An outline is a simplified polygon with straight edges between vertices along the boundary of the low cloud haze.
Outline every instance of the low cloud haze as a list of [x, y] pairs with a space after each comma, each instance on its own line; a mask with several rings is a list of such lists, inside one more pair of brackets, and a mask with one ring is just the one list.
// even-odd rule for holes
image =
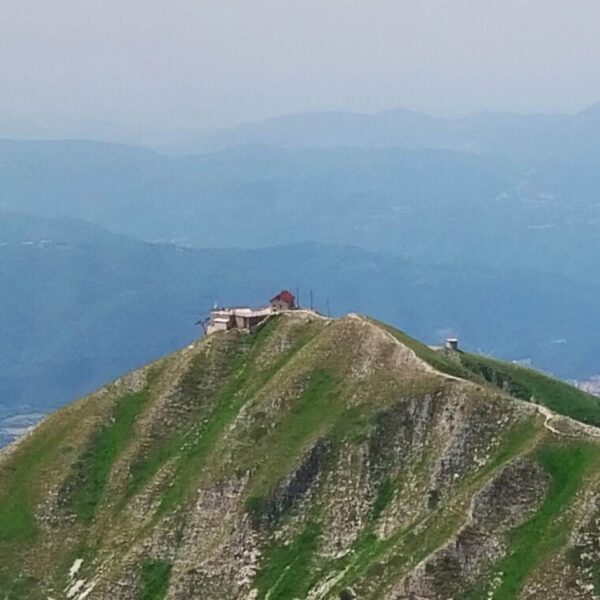
[[440, 1], [371, 0], [363, 3], [338, 0], [283, 1], [279, 0], [171, 0], [167, 1], [65, 0], [3, 0], [0, 19], [0, 135], [10, 134], [94, 136], [97, 131], [129, 126], [132, 130], [207, 129], [292, 112], [328, 109], [355, 111], [373, 111], [400, 106], [446, 115], [484, 109], [520, 111], [575, 112], [600, 99], [600, 80], [596, 66], [600, 61], [600, 38], [597, 34], [600, 6], [596, 0], [580, 0], [575, 8], [564, 0]]

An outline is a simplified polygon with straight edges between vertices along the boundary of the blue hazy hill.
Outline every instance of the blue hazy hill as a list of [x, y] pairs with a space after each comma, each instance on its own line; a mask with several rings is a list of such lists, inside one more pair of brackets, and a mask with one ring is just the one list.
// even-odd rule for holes
[[0, 415], [46, 409], [65, 402], [126, 371], [189, 342], [199, 333], [194, 323], [216, 303], [260, 305], [281, 287], [300, 288], [301, 299], [306, 305], [312, 288], [316, 307], [325, 313], [328, 301], [334, 315], [357, 310], [385, 320], [430, 343], [439, 343], [447, 334], [458, 335], [465, 347], [509, 359], [532, 359], [535, 365], [563, 377], [581, 377], [597, 372], [597, 351], [600, 315], [596, 309], [599, 288], [562, 278], [525, 271], [427, 264], [350, 247], [305, 243], [257, 249], [195, 249], [136, 241], [81, 223], [34, 219], [12, 215], [0, 219], [0, 313], [3, 317], [3, 334], [0, 338]]
[[541, 162], [533, 164], [512, 158], [443, 150], [383, 148], [299, 148], [287, 149], [258, 146], [237, 147], [210, 154], [172, 157], [130, 147], [83, 142], [6, 142], [0, 145], [0, 207], [7, 211], [26, 212], [36, 216], [78, 218], [139, 239], [182, 242], [201, 247], [258, 247], [308, 241], [331, 244], [359, 246], [369, 250], [409, 257], [427, 263], [515, 268], [548, 272], [585, 282], [600, 283], [600, 264], [595, 259], [600, 250], [599, 221], [600, 170], [590, 163]]

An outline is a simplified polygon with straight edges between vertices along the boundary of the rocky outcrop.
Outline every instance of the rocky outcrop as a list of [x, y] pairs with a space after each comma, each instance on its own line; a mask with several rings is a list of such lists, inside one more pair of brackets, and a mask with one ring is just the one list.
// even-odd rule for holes
[[415, 599], [422, 598], [459, 597], [467, 593], [487, 569], [504, 554], [509, 543], [507, 535], [510, 530], [523, 522], [538, 509], [548, 484], [547, 477], [539, 465], [527, 458], [519, 458], [502, 469], [474, 496], [467, 514], [467, 521], [453, 538], [419, 564], [401, 586], [401, 590], [390, 597]]

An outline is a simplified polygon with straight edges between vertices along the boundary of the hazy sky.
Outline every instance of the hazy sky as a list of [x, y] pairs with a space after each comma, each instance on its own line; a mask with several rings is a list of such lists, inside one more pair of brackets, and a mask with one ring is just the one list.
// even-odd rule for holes
[[207, 128], [291, 112], [320, 109], [372, 111], [398, 106], [450, 114], [480, 109], [575, 111], [600, 99], [600, 0], [581, 0], [327, 0], [0, 0], [0, 119], [56, 123], [68, 120], [105, 120], [141, 126]]

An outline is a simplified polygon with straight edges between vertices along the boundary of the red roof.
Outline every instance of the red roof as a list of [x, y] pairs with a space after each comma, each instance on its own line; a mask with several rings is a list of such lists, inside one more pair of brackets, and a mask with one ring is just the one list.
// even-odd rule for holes
[[287, 290], [284, 290], [281, 292], [273, 298], [272, 297], [271, 302], [277, 301], [281, 301], [291, 305], [293, 304], [295, 299], [292, 293]]

